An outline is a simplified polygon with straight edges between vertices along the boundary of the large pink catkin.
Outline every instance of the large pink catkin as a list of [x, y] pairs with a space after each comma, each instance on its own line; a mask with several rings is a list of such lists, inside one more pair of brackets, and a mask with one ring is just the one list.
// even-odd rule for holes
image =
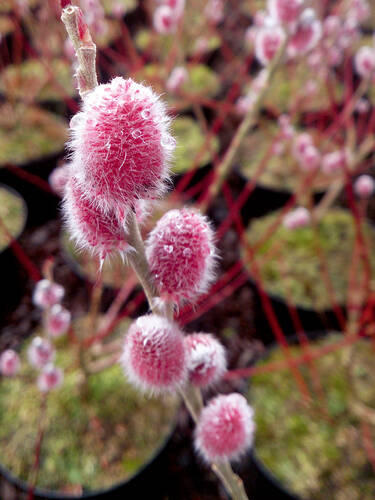
[[125, 241], [125, 222], [120, 222], [113, 210], [103, 211], [92, 201], [85, 197], [84, 190], [75, 177], [71, 177], [66, 186], [63, 204], [63, 211], [65, 220], [69, 234], [78, 247], [82, 249], [88, 249], [103, 259], [114, 251], [124, 251], [127, 245]]
[[187, 364], [190, 382], [196, 386], [204, 388], [211, 386], [218, 382], [222, 377], [226, 370], [226, 361], [225, 350], [221, 343], [212, 335], [204, 333], [195, 333], [184, 337], [187, 360]]
[[186, 358], [183, 335], [177, 325], [158, 315], [150, 314], [139, 318], [133, 322], [126, 335], [121, 363], [130, 382], [138, 388], [145, 392], [155, 393], [172, 392], [185, 383], [187, 376]]
[[179, 303], [184, 300], [194, 301], [199, 295], [207, 290], [214, 277], [215, 249], [213, 242], [213, 232], [205, 217], [193, 209], [183, 209], [168, 211], [158, 222], [146, 241], [146, 252], [153, 280], [157, 286], [162, 297]]
[[228, 395], [220, 395], [213, 399], [209, 403], [202, 411], [195, 432], [195, 446], [197, 451], [208, 463], [239, 459], [247, 450], [252, 445], [255, 426], [253, 418], [253, 411], [243, 396], [237, 393], [233, 393]]
[[110, 83], [99, 85], [87, 95], [83, 103], [82, 111], [75, 115], [71, 121], [72, 140], [70, 144], [73, 154], [73, 173], [84, 189], [84, 195], [91, 200], [95, 200], [96, 205], [103, 210], [113, 210], [122, 218], [137, 199], [152, 199], [157, 197], [165, 190], [165, 183], [169, 175], [169, 164], [175, 145], [175, 141], [169, 132], [170, 122], [165, 106], [151, 88], [137, 83], [131, 79], [116, 77]]

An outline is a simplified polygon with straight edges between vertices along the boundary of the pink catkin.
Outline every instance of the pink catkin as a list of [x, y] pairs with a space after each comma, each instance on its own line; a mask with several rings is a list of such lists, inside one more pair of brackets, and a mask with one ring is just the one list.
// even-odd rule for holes
[[70, 312], [59, 304], [55, 304], [50, 310], [47, 315], [45, 323], [45, 327], [48, 333], [51, 337], [56, 338], [61, 336], [67, 332], [70, 326], [71, 322], [71, 316]]
[[286, 215], [283, 219], [283, 223], [284, 227], [290, 230], [293, 230], [305, 227], [310, 224], [311, 218], [310, 212], [304, 207], [298, 207]]
[[12, 376], [16, 375], [19, 371], [21, 365], [19, 355], [15, 351], [11, 349], [6, 349], [0, 356], [0, 374], [7, 376]]
[[209, 403], [202, 411], [196, 428], [195, 437], [195, 446], [197, 451], [208, 463], [213, 462], [219, 462], [225, 460], [237, 460], [243, 455], [252, 444], [255, 427], [252, 408], [248, 405], [246, 400], [242, 395], [235, 393], [227, 395], [220, 395], [213, 399]]
[[85, 197], [84, 190], [75, 178], [71, 177], [67, 184], [63, 204], [64, 216], [69, 234], [79, 247], [88, 249], [100, 257], [103, 258], [115, 251], [124, 251], [127, 245], [125, 241], [125, 224], [120, 222], [116, 214], [111, 209], [104, 212], [92, 201]]
[[33, 294], [33, 303], [37, 306], [43, 309], [47, 309], [57, 303], [61, 301], [63, 297], [65, 292], [64, 288], [60, 285], [56, 283], [50, 281], [46, 279], [38, 281], [35, 287]]
[[120, 218], [124, 216], [137, 199], [152, 199], [160, 196], [165, 189], [165, 182], [169, 176], [169, 162], [176, 143], [169, 132], [170, 120], [166, 112], [165, 106], [151, 89], [132, 80], [116, 77], [110, 83], [100, 85], [88, 94], [84, 101], [82, 111], [73, 117], [71, 124], [72, 139], [70, 144], [73, 154], [73, 173], [84, 190], [83, 195], [90, 200], [95, 200], [95, 204], [104, 211], [115, 211]]
[[125, 373], [132, 384], [143, 391], [152, 393], [173, 392], [186, 381], [187, 373], [186, 359], [183, 335], [177, 325], [158, 315], [153, 314], [140, 317], [131, 325], [125, 338], [123, 353], [121, 360]]
[[29, 363], [35, 368], [40, 369], [47, 364], [53, 361], [55, 355], [55, 351], [50, 341], [39, 336], [38, 336], [33, 339], [28, 348], [27, 353]]
[[356, 180], [354, 184], [354, 190], [358, 197], [366, 199], [373, 195], [375, 191], [375, 182], [373, 178], [371, 176], [367, 175], [360, 175]]
[[58, 196], [63, 197], [65, 190], [66, 185], [69, 178], [69, 169], [68, 165], [62, 165], [57, 167], [53, 170], [49, 176], [48, 180], [50, 185], [52, 189]]
[[300, 14], [303, 1], [301, 0], [268, 0], [267, 4], [270, 13], [272, 17], [278, 20], [279, 22], [288, 24], [296, 22]]
[[222, 377], [226, 370], [226, 361], [225, 350], [221, 343], [216, 338], [209, 334], [203, 333], [196, 333], [186, 336], [184, 340], [187, 358], [187, 363], [190, 382], [194, 385], [202, 388], [211, 386], [218, 382]]
[[279, 27], [275, 26], [273, 27], [269, 27], [261, 28], [257, 33], [255, 39], [255, 55], [261, 64], [266, 65], [274, 58], [283, 42], [285, 36], [283, 30]]
[[160, 219], [155, 227], [151, 232], [146, 243], [146, 252], [150, 267], [152, 277], [162, 296], [178, 303], [184, 300], [194, 301], [199, 295], [207, 290], [214, 277], [215, 249], [213, 242], [213, 233], [206, 218], [193, 209], [170, 210]]
[[63, 381], [63, 373], [61, 369], [53, 365], [53, 363], [47, 363], [43, 368], [37, 380], [37, 386], [41, 392], [48, 392], [59, 387]]

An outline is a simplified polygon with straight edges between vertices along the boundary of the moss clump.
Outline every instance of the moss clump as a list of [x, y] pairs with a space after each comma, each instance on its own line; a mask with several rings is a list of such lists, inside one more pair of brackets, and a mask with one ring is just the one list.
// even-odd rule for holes
[[7, 104], [0, 105], [0, 167], [6, 164], [18, 165], [60, 152], [63, 148], [68, 136], [67, 131], [67, 125], [66, 121], [54, 114], [40, 109], [36, 107], [23, 105], [11, 106]]
[[168, 76], [166, 65], [152, 64], [147, 64], [133, 75], [134, 79], [140, 82], [144, 82], [150, 85], [159, 93], [165, 94], [165, 98], [169, 105], [181, 111], [191, 107], [191, 98], [207, 98], [215, 96], [219, 91], [221, 86], [220, 81], [216, 73], [207, 66], [203, 64], [196, 64], [186, 67], [189, 77], [188, 81], [181, 89], [180, 95], [174, 95], [167, 91], [165, 86]]
[[124, 9], [125, 13], [129, 13], [136, 9], [138, 5], [138, 0], [102, 0], [102, 4], [106, 14], [111, 15], [114, 9], [115, 4], [120, 4]]
[[0, 91], [8, 97], [14, 99], [28, 100], [33, 99], [40, 101], [56, 101], [61, 100], [66, 96], [73, 96], [76, 92], [73, 84], [72, 75], [72, 71], [69, 63], [60, 59], [56, 59], [51, 61], [36, 59], [30, 59], [18, 65], [10, 65], [5, 68], [0, 77]]
[[206, 141], [206, 137], [204, 132], [196, 121], [188, 117], [176, 118], [172, 125], [172, 132], [177, 142], [172, 168], [172, 171], [177, 174], [181, 174], [189, 171], [196, 162], [198, 167], [204, 166], [211, 162], [214, 156], [217, 152], [219, 148], [219, 143], [217, 137], [213, 137], [205, 148], [202, 149]]
[[[261, 174], [257, 179], [260, 184], [266, 187], [279, 190], [295, 191], [304, 181], [309, 174], [303, 172], [294, 158], [292, 152], [292, 143], [285, 144], [285, 150], [280, 154], [272, 154], [269, 158]], [[279, 131], [279, 127], [269, 120], [262, 120], [257, 129], [252, 131], [245, 139], [242, 144], [237, 155], [237, 162], [240, 171], [245, 177], [249, 179], [253, 178], [257, 170], [262, 163]], [[332, 175], [326, 175], [320, 170], [315, 177], [311, 187], [314, 192], [324, 191], [336, 177]], [[314, 138], [314, 144], [319, 147], [319, 143], [324, 140], [324, 149], [321, 153], [329, 153], [336, 149], [332, 142], [327, 142], [317, 130], [314, 129], [306, 131]]]
[[[278, 69], [272, 79], [264, 100], [264, 107], [281, 113], [290, 110], [298, 98], [298, 108], [299, 112], [308, 112], [325, 110], [330, 107], [330, 97], [325, 79], [313, 72], [308, 70], [303, 62], [299, 64], [294, 64], [284, 65]], [[335, 100], [341, 102], [343, 95], [343, 85], [339, 83], [337, 79], [331, 79], [330, 82]], [[309, 81], [313, 81], [316, 86], [316, 93], [308, 94], [303, 90]]]
[[[338, 209], [332, 209], [326, 213], [319, 223], [316, 232], [311, 226], [292, 231], [285, 228], [280, 224], [267, 241], [257, 249], [255, 255], [266, 290], [270, 293], [280, 296], [284, 299], [289, 298], [298, 306], [318, 310], [327, 310], [333, 306], [323, 276], [321, 264], [317, 249], [317, 244], [321, 248], [336, 300], [339, 304], [345, 304], [347, 295], [349, 267], [352, 261], [355, 237], [355, 225], [351, 212]], [[254, 248], [280, 213], [277, 212], [254, 221], [249, 228], [247, 235], [249, 243]], [[375, 232], [365, 221], [362, 226], [367, 243], [367, 248], [371, 249], [375, 247]], [[375, 272], [375, 258], [372, 252], [369, 253], [373, 277]]]
[[23, 230], [26, 218], [25, 207], [24, 202], [21, 197], [4, 187], [0, 187], [0, 222], [1, 220], [0, 229], [0, 253], [10, 244], [9, 237], [17, 238]]
[[[370, 500], [374, 499], [375, 479], [371, 466], [368, 462], [361, 435], [360, 422], [351, 409], [353, 401], [344, 361], [349, 353], [347, 347], [327, 354], [314, 361], [314, 367], [322, 385], [324, 401], [316, 394], [311, 370], [305, 365], [301, 365], [300, 372], [314, 397], [308, 406], [304, 405], [294, 377], [289, 370], [260, 374], [252, 378], [249, 393], [249, 399], [254, 408], [257, 427], [255, 447], [256, 454], [283, 485], [306, 500]], [[375, 409], [375, 392], [374, 349], [370, 342], [361, 341], [356, 344], [353, 362], [357, 393], [360, 399], [371, 407]], [[277, 362], [286, 358], [280, 349], [276, 347], [264, 362]], [[312, 346], [323, 347], [340, 340], [339, 334], [332, 334]], [[301, 355], [302, 351], [300, 347], [291, 347], [292, 356]]]
[[[142, 396], [127, 383], [120, 367], [116, 365], [89, 377], [83, 398], [81, 372], [78, 368], [76, 345], [65, 345], [60, 341], [57, 357], [57, 364], [64, 369], [65, 376], [63, 386], [47, 395], [46, 428], [41, 450], [41, 460], [37, 486], [51, 490], [69, 492], [87, 491], [109, 487], [132, 476], [144, 463], [148, 461], [162, 444], [173, 427], [178, 401], [170, 399], [157, 400]], [[24, 349], [22, 353], [23, 362], [22, 377], [2, 379], [0, 383], [0, 444], [2, 452], [1, 463], [23, 481], [29, 481], [35, 454], [35, 447], [41, 415], [41, 396], [35, 384], [36, 374], [26, 363]]]

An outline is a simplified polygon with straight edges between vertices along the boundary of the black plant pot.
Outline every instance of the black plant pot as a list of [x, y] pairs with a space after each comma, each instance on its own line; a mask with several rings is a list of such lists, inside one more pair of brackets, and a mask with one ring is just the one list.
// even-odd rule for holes
[[5, 188], [20, 199], [22, 200], [24, 217], [24, 221], [23, 226], [15, 239], [15, 243], [7, 246], [4, 250], [0, 252], [0, 265], [2, 285], [0, 292], [0, 319], [2, 319], [19, 301], [22, 296], [27, 276], [20, 263], [16, 253], [16, 247], [18, 238], [21, 236], [27, 223], [28, 215], [27, 207], [22, 197], [17, 192], [5, 185], [1, 185], [2, 188]]
[[[319, 311], [312, 309], [296, 306], [296, 312], [299, 320], [302, 326], [303, 331], [308, 332], [341, 330], [342, 326], [334, 311], [330, 309]], [[250, 277], [250, 284], [254, 292], [255, 308], [254, 306], [255, 316], [254, 320], [256, 331], [261, 332], [261, 339], [267, 346], [275, 341], [275, 335], [271, 327], [263, 308], [260, 294], [254, 281]], [[288, 337], [294, 336], [298, 330], [289, 310], [287, 303], [282, 297], [272, 294], [266, 292], [267, 296], [270, 301], [278, 322], [284, 333], [288, 332]], [[346, 320], [346, 311], [342, 306], [343, 320]]]
[[[37, 488], [33, 489], [33, 500], [66, 500], [81, 499], [115, 500], [152, 498], [154, 500], [160, 500], [164, 499], [167, 490], [168, 476], [167, 460], [172, 436], [176, 431], [177, 425], [174, 425], [171, 431], [162, 444], [154, 453], [152, 457], [130, 478], [111, 487], [99, 490], [84, 492], [80, 496], [61, 493]], [[14, 486], [19, 494], [29, 494], [31, 490], [31, 486], [16, 477], [7, 469], [0, 464], [0, 476]]]
[[[252, 219], [264, 216], [285, 206], [292, 196], [292, 192], [285, 189], [277, 189], [264, 185], [260, 183], [256, 183], [255, 187], [242, 206], [240, 211], [243, 223], [246, 227]], [[249, 180], [237, 169], [235, 169], [228, 179], [235, 200], [240, 196], [245, 186]], [[318, 203], [323, 196], [325, 192], [316, 192], [314, 195], [314, 202]]]
[[34, 226], [41, 225], [57, 216], [59, 204], [59, 198], [49, 188], [47, 184], [49, 175], [56, 166], [59, 159], [63, 156], [63, 151], [58, 153], [40, 158], [16, 167], [4, 167], [0, 169], [0, 182], [5, 184], [11, 187], [20, 193], [24, 199], [28, 207], [28, 226]]

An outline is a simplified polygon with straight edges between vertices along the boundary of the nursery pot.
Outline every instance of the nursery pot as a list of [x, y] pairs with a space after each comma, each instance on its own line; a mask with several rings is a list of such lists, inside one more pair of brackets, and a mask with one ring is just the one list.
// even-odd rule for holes
[[[27, 204], [29, 213], [28, 222], [28, 226], [35, 226], [40, 225], [54, 218], [58, 212], [59, 198], [49, 189], [47, 185], [49, 175], [56, 166], [58, 159], [62, 156], [63, 152], [59, 153], [43, 157], [21, 165], [14, 167], [7, 168], [7, 167], [0, 168], [0, 181], [10, 186], [21, 194]], [[40, 180], [44, 181], [44, 186], [38, 185]]]
[[[0, 304], [0, 317], [2, 317], [11, 310], [19, 301], [22, 294], [24, 285], [27, 277], [19, 261], [11, 244], [8, 244], [0, 253], [0, 265], [2, 281], [3, 285], [1, 289]], [[28, 218], [28, 214], [27, 207], [24, 200], [20, 195], [20, 194], [8, 186], [0, 184], [0, 188], [6, 190], [11, 194], [19, 199], [22, 205], [23, 221], [20, 230], [14, 239], [16, 243], [23, 232]]]
[[159, 499], [163, 498], [167, 487], [168, 476], [167, 463], [167, 458], [169, 446], [172, 436], [176, 430], [177, 425], [175, 424], [163, 443], [154, 453], [148, 461], [132, 476], [126, 480], [118, 483], [111, 487], [82, 493], [82, 495], [66, 494], [61, 493], [38, 488], [32, 489], [30, 485], [14, 476], [10, 471], [0, 464], [0, 475], [7, 481], [17, 489], [18, 493], [27, 494], [33, 490], [33, 500], [71, 500], [76, 498], [106, 500], [122, 500], [125, 498], [133, 499], [138, 498], [152, 498]]

